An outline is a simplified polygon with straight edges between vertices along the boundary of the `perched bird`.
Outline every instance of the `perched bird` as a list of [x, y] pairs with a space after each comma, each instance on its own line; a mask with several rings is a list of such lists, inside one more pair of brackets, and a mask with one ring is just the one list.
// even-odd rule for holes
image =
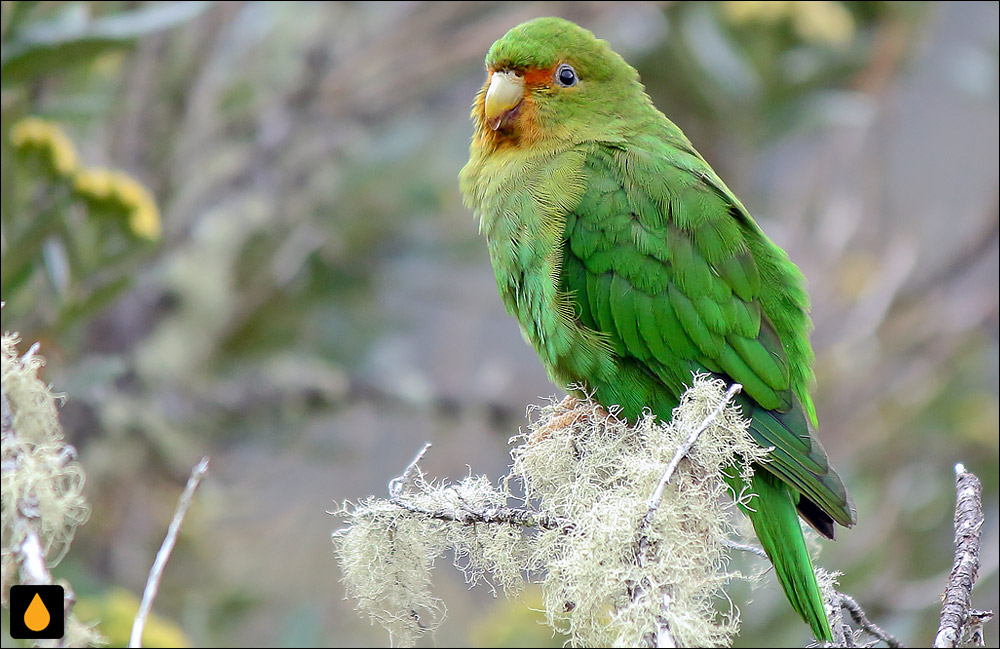
[[472, 106], [473, 134], [469, 160], [460, 173], [460, 190], [481, 221], [502, 300], [558, 385], [580, 384], [603, 406], [618, 405], [629, 420], [640, 417], [645, 407], [667, 421], [693, 373], [709, 373], [744, 386], [739, 401], [757, 443], [771, 450], [770, 461], [758, 466], [749, 488], [758, 495], [745, 510], [791, 604], [820, 640], [831, 640], [830, 626], [797, 514], [830, 540], [836, 524], [850, 527], [857, 521], [853, 504], [814, 432], [818, 423], [809, 390], [813, 377], [808, 300], [802, 275], [783, 250], [770, 241], [745, 208], [674, 123], [652, 105], [634, 68], [591, 32], [560, 18], [539, 18], [513, 28], [490, 48], [486, 58], [488, 78]]

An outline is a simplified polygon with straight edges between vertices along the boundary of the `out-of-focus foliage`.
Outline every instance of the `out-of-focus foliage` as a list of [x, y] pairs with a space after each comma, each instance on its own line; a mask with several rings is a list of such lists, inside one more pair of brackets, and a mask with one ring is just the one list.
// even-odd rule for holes
[[[96, 623], [97, 627], [106, 639], [106, 644], [111, 647], [123, 647], [128, 646], [134, 619], [139, 607], [140, 601], [135, 595], [126, 589], [115, 587], [104, 592], [99, 596], [86, 597], [77, 602], [74, 611], [79, 619]], [[142, 637], [142, 647], [182, 648], [190, 647], [191, 643], [177, 623], [159, 616], [154, 613], [147, 618]]]
[[518, 597], [510, 597], [492, 607], [470, 627], [469, 646], [492, 647], [550, 647], [554, 649], [564, 647], [567, 639], [565, 635], [557, 633], [545, 624], [541, 589], [536, 585], [527, 585]]
[[[86, 469], [93, 514], [62, 565], [81, 595], [101, 597], [115, 585], [139, 592], [190, 467], [206, 452], [214, 462], [164, 577], [156, 611], [179, 624], [193, 644], [379, 645], [386, 636], [359, 619], [346, 602], [328, 543], [330, 502], [379, 494], [428, 438], [436, 443], [428, 471], [440, 476], [503, 472], [507, 439], [523, 421], [524, 406], [555, 390], [499, 303], [484, 245], [455, 185], [471, 136], [468, 115], [488, 46], [514, 24], [539, 15], [562, 15], [594, 30], [637, 66], [656, 104], [676, 122], [808, 277], [814, 308], [820, 436], [859, 506], [859, 525], [823, 547], [820, 565], [844, 572], [840, 585], [909, 645], [929, 642], [951, 556], [952, 464], [962, 460], [982, 478], [987, 493], [984, 567], [975, 602], [997, 609], [997, 5], [993, 3], [257, 3], [4, 2], [0, 11], [0, 202], [3, 326], [42, 343], [48, 381], [69, 396], [61, 420]], [[103, 214], [43, 164], [44, 150], [16, 154], [10, 135], [15, 123], [41, 117], [76, 148], [76, 169], [120, 169], [154, 197], [163, 231], [153, 242], [137, 235], [130, 219]], [[802, 629], [774, 583], [751, 594], [731, 593], [743, 607], [741, 642], [753, 647], [801, 643]], [[446, 580], [434, 587], [450, 605], [439, 643], [491, 642], [472, 627], [504, 603]]]
[[160, 214], [150, 191], [127, 173], [87, 166], [61, 122], [36, 116], [37, 111], [59, 116], [65, 107], [47, 105], [43, 98], [46, 86], [61, 88], [71, 80], [74, 65], [85, 68], [106, 52], [129, 46], [139, 37], [168, 27], [194, 12], [166, 12], [164, 7], [92, 17], [87, 3], [70, 3], [48, 11], [31, 3], [12, 2], [3, 4], [3, 49], [0, 55], [3, 96], [0, 130], [2, 252], [3, 295], [9, 315], [31, 328], [64, 334], [80, 320], [91, 319], [130, 287], [136, 268], [150, 258], [140, 241], [156, 241], [160, 236]]
[[36, 6], [41, 2], [5, 2], [2, 27], [4, 42], [3, 50], [0, 54], [0, 71], [5, 87], [49, 76], [53, 68], [64, 69], [68, 66], [80, 65], [85, 66], [101, 53], [133, 45], [138, 38], [182, 24], [203, 11], [209, 3], [197, 1], [154, 4], [132, 11], [120, 10], [128, 3], [111, 3], [107, 13], [95, 15], [93, 4], [82, 2], [48, 3], [49, 8], [40, 10]]
[[[47, 320], [46, 324], [63, 331], [76, 320], [104, 307], [130, 286], [128, 270], [147, 257], [140, 254], [134, 239], [157, 240], [160, 234], [159, 211], [148, 190], [124, 172], [80, 167], [74, 144], [57, 124], [35, 117], [25, 117], [14, 124], [10, 131], [10, 142], [15, 158], [8, 167], [11, 176], [5, 184], [22, 195], [7, 198], [11, 217], [3, 220], [5, 253], [2, 266], [6, 299], [15, 318], [32, 312]], [[54, 293], [52, 301], [59, 305], [59, 311], [41, 314], [36, 311], [39, 293]], [[42, 269], [48, 282], [44, 286], [40, 277]]]

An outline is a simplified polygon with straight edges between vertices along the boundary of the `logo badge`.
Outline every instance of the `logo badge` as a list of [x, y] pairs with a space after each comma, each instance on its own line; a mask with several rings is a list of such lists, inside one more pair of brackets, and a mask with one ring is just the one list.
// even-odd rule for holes
[[17, 585], [10, 588], [10, 636], [15, 639], [61, 639], [65, 632], [64, 601], [64, 587], [57, 585]]

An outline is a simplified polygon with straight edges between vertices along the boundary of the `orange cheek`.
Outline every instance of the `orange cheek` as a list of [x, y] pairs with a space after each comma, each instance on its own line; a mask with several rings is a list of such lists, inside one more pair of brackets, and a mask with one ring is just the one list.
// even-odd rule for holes
[[485, 113], [485, 95], [489, 85], [489, 78], [478, 93], [474, 104], [473, 115], [477, 123], [477, 134], [480, 144], [492, 148], [530, 146], [542, 139], [544, 134], [536, 121], [537, 107], [532, 94], [533, 89], [550, 86], [556, 66], [548, 69], [528, 69], [524, 74], [527, 91], [524, 98], [518, 107], [516, 115], [507, 128], [495, 131], [486, 124]]
[[537, 107], [533, 97], [529, 92], [521, 103], [515, 126], [521, 144], [531, 144], [540, 139], [541, 134], [536, 119], [537, 111]]
[[529, 69], [525, 71], [525, 84], [530, 87], [543, 87], [551, 85], [557, 65], [546, 69]]

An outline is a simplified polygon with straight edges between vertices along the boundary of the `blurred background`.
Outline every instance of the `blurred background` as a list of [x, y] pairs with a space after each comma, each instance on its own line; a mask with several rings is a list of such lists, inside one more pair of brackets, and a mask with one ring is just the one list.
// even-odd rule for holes
[[[6, 2], [2, 3], [2, 326], [42, 345], [46, 381], [67, 397], [60, 416], [87, 475], [92, 515], [55, 574], [72, 581], [83, 619], [99, 620], [113, 647], [124, 644], [139, 595], [188, 473], [205, 453], [213, 461], [164, 576], [146, 646], [386, 646], [388, 635], [357, 616], [345, 596], [329, 538], [341, 521], [325, 513], [344, 501], [379, 495], [427, 440], [434, 443], [422, 466], [439, 478], [505, 474], [509, 438], [525, 421], [525, 407], [558, 392], [500, 304], [478, 223], [461, 202], [456, 176], [467, 157], [471, 100], [484, 79], [484, 53], [507, 29], [535, 16], [560, 15], [592, 29], [637, 67], [656, 105], [677, 123], [808, 278], [815, 324], [816, 396], [823, 443], [857, 503], [859, 524], [823, 546], [819, 564], [842, 572], [841, 589], [855, 597], [873, 620], [911, 646], [930, 645], [953, 555], [954, 463], [963, 461], [984, 483], [983, 555], [975, 607], [998, 610], [998, 7], [996, 2], [354, 3]], [[514, 601], [466, 586], [443, 557], [435, 579], [450, 614], [428, 646], [561, 646], [538, 621], [536, 592]], [[809, 638], [772, 579], [756, 590], [731, 592], [743, 615], [742, 646], [801, 646]], [[987, 625], [987, 644], [997, 646], [996, 621]]]

